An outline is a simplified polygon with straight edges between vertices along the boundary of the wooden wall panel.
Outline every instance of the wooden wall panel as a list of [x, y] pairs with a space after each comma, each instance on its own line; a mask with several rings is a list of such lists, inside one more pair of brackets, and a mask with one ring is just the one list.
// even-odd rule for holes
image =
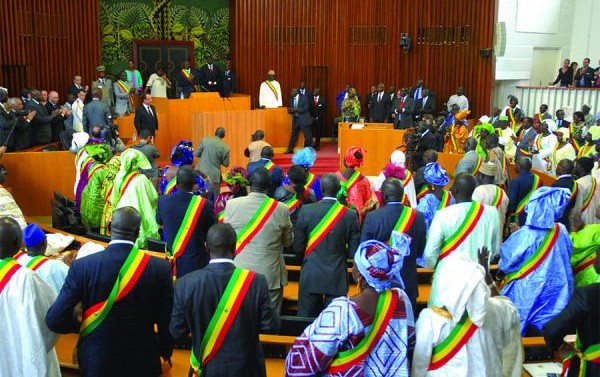
[[100, 48], [99, 19], [99, 0], [76, 1], [72, 0], [5, 0], [0, 2], [0, 84], [10, 89], [10, 95], [17, 95], [22, 87], [30, 87], [57, 90], [63, 99], [75, 73], [82, 74], [84, 83], [89, 85], [95, 77], [95, 67], [99, 64]]
[[[380, 81], [398, 87], [414, 85], [418, 78], [424, 79], [425, 85], [431, 87], [437, 95], [439, 109], [459, 85], [464, 85], [474, 116], [489, 112], [493, 82], [493, 57], [480, 57], [480, 49], [492, 48], [496, 2], [491, 0], [480, 1], [466, 0], [427, 0], [411, 1], [389, 0], [302, 0], [290, 1], [268, 0], [231, 0], [231, 34], [233, 67], [237, 71], [240, 92], [251, 93], [255, 107], [260, 83], [266, 77], [267, 69], [274, 69], [282, 86], [285, 106], [289, 100], [289, 90], [298, 84], [306, 67], [320, 66], [327, 68], [327, 98], [329, 102], [328, 115], [331, 120], [336, 113], [334, 102], [336, 94], [348, 83], [356, 86], [363, 100], [372, 85]], [[295, 40], [292, 33], [279, 40], [267, 37], [274, 27], [280, 28], [295, 28], [299, 33]], [[409, 52], [404, 52], [399, 45], [401, 32], [408, 32], [413, 46]], [[314, 27], [314, 38], [303, 38], [301, 31]], [[437, 42], [418, 43], [418, 37], [426, 35]], [[426, 28], [427, 33], [419, 34], [420, 28]], [[307, 77], [307, 87], [313, 85]]]

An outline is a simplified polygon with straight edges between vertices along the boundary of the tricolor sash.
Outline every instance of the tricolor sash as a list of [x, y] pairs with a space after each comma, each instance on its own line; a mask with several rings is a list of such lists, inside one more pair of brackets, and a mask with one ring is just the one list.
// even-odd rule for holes
[[14, 260], [18, 261], [18, 259], [24, 255], [26, 255], [26, 252], [22, 251], [20, 251], [14, 255], [13, 258]]
[[596, 258], [596, 253], [594, 252], [589, 255], [576, 263], [572, 265], [574, 275], [576, 275], [583, 271], [589, 267], [593, 266]]
[[539, 176], [535, 174], [533, 174], [533, 181], [532, 186], [530, 190], [523, 198], [519, 203], [517, 206], [516, 210], [516, 214], [519, 215], [523, 213], [531, 195], [532, 195], [534, 191], [538, 189], [541, 185], [541, 180]]
[[89, 157], [88, 156], [82, 165], [82, 169], [81, 167], [79, 174], [80, 180], [82, 176], [83, 178], [84, 173], [88, 172], [87, 173], [88, 179], [90, 178], [90, 173], [89, 175], [90, 170], [94, 163], [94, 162], [93, 158]]
[[494, 198], [492, 202], [492, 205], [499, 209], [502, 203], [503, 197], [504, 199], [504, 194], [502, 189], [500, 187], [496, 186], [496, 190]]
[[462, 244], [475, 227], [480, 219], [484, 211], [484, 206], [481, 204], [473, 201], [465, 216], [465, 218], [453, 235], [444, 240], [440, 252], [438, 261], [440, 261], [448, 256]]
[[[408, 206], [405, 205], [395, 225], [394, 226], [393, 230], [401, 233], [405, 233], [409, 230], [413, 223], [416, 216], [417, 211]], [[392, 244], [392, 238], [390, 234], [390, 239], [388, 240], [388, 244]]]
[[517, 127], [516, 120], [514, 116], [514, 113], [513, 109], [509, 107], [508, 111], [508, 115], [510, 123], [512, 130], [516, 132], [517, 131]]
[[354, 366], [359, 364], [366, 359], [385, 332], [390, 322], [398, 301], [398, 296], [391, 288], [381, 293], [379, 296], [378, 302], [371, 329], [365, 336], [354, 348], [340, 352], [335, 356], [327, 371], [328, 374], [335, 374], [347, 371]]
[[202, 368], [206, 366], [216, 355], [220, 348], [235, 318], [251, 284], [255, 276], [254, 272], [236, 267], [219, 301], [216, 309], [203, 336], [198, 353], [200, 360], [199, 360], [193, 347], [190, 357], [191, 367], [193, 371], [193, 376], [196, 377], [202, 375]]
[[92, 179], [91, 178], [96, 172], [102, 168], [106, 167], [102, 164], [96, 163], [98, 164], [94, 164], [88, 171], [88, 179]]
[[122, 80], [117, 80], [117, 84], [123, 92], [129, 93], [130, 91], [130, 89], [128, 83]]
[[301, 198], [299, 200], [298, 198], [296, 194], [295, 194], [288, 200], [285, 203], [288, 207], [290, 213], [297, 209], [300, 205], [308, 196], [310, 192], [308, 189], [305, 189]]
[[585, 143], [579, 150], [577, 156], [578, 159], [584, 157], [592, 157], [595, 151], [595, 146], [594, 144], [590, 145], [591, 144]]
[[437, 210], [440, 210], [449, 206], [451, 202], [452, 196], [449, 191], [445, 190], [443, 190], [442, 196], [439, 204], [438, 205]]
[[277, 100], [279, 99], [279, 95], [276, 88], [275, 87], [269, 80], [265, 81], [265, 82], [269, 88], [273, 93], [275, 97], [276, 101]]
[[442, 342], [435, 346], [433, 348], [430, 364], [428, 370], [436, 370], [442, 367], [458, 353], [471, 338], [478, 328], [470, 319], [466, 311], [459, 322], [454, 327], [450, 333]]
[[559, 224], [555, 223], [553, 228], [549, 230], [539, 246], [536, 250], [523, 264], [517, 271], [507, 274], [505, 278], [504, 284], [507, 284], [512, 281], [526, 277], [532, 272], [544, 261], [551, 251], [556, 243], [560, 232]]
[[336, 201], [330, 208], [323, 217], [311, 231], [309, 234], [308, 240], [304, 257], [305, 258], [309, 255], [335, 226], [346, 212], [348, 208]]
[[596, 179], [592, 176], [590, 176], [592, 182], [590, 191], [586, 197], [584, 198], [581, 211], [582, 213], [587, 210], [587, 209], [591, 203], [597, 187], [597, 183]]
[[430, 191], [427, 185], [424, 185], [419, 191], [416, 196], [417, 198], [417, 200], [421, 200], [424, 196], [430, 192]]
[[169, 181], [165, 187], [164, 192], [163, 190], [163, 195], [167, 195], [173, 192], [173, 191], [176, 187], [177, 182], [176, 181], [176, 177]]
[[31, 270], [36, 271], [45, 263], [49, 261], [50, 259], [42, 255], [37, 255], [39, 256], [34, 257], [29, 261], [25, 267]]
[[540, 123], [544, 122], [543, 121], [542, 114], [540, 113], [538, 113], [537, 116]]
[[270, 217], [277, 207], [278, 202], [268, 197], [266, 197], [248, 223], [237, 235], [236, 250], [235, 256], [239, 255], [247, 244], [253, 239]]
[[168, 260], [169, 259], [173, 266], [174, 276], [176, 276], [176, 259], [181, 257], [189, 242], [191, 236], [196, 227], [197, 222], [204, 207], [207, 201], [201, 197], [196, 195], [193, 195], [187, 208], [184, 217], [172, 244], [170, 253], [167, 249]]
[[264, 164], [264, 168], [268, 170], [270, 172], [274, 169], [275, 165], [271, 160], [269, 160]]
[[571, 143], [573, 146], [576, 152], [577, 154], [583, 145], [578, 141], [576, 136], [575, 135], [575, 127], [573, 122], [571, 122], [569, 126], [569, 132], [571, 136]]
[[113, 306], [130, 292], [133, 288], [150, 260], [150, 256], [140, 250], [134, 245], [128, 256], [118, 273], [116, 281], [106, 301], [100, 302], [86, 309], [83, 314], [83, 320], [80, 329], [80, 336], [86, 336], [93, 332], [105, 320]]
[[474, 169], [472, 173], [470, 174], [475, 175], [479, 172], [479, 171], [483, 163], [483, 158], [479, 155], [478, 154], [478, 159], [477, 164]]
[[307, 181], [304, 187], [307, 189], [311, 188], [312, 186], [316, 181], [316, 176], [312, 173], [309, 172], [308, 174]]
[[585, 351], [582, 351], [582, 346], [578, 334], [577, 335], [575, 345], [575, 352], [569, 353], [563, 361], [563, 365], [561, 375], [561, 377], [565, 377], [570, 366], [571, 362], [574, 357], [578, 357], [580, 360], [579, 371], [576, 377], [583, 377], [587, 376], [587, 364], [589, 363], [600, 364], [600, 343], [589, 346]]
[[519, 148], [519, 150], [523, 156], [530, 157], [532, 156], [532, 153], [528, 150], [521, 148]]
[[539, 152], [540, 151], [543, 149], [542, 141], [543, 137], [543, 134], [538, 134], [540, 135], [537, 135], [534, 141], [534, 144]]
[[193, 85], [194, 84], [193, 79], [191, 76], [191, 71], [189, 72], [185, 69], [181, 69], [181, 72], [183, 76], [189, 83]]
[[[407, 186], [413, 178], [412, 174], [410, 171], [406, 170], [406, 175], [404, 179], [402, 181], [403, 187], [406, 188]], [[403, 194], [402, 203], [402, 204], [407, 205], [411, 205], [409, 198], [405, 191]]]
[[354, 170], [354, 171], [351, 176], [350, 176], [346, 182], [341, 182], [346, 188], [346, 190], [349, 194], [349, 192], [359, 180], [361, 174], [359, 170]]
[[453, 150], [456, 151], [458, 151], [458, 143], [457, 138], [455, 134], [456, 126], [455, 124], [452, 124], [451, 131], [450, 130], [451, 141], [453, 146]]
[[123, 179], [121, 183], [121, 185], [119, 189], [120, 196], [121, 198], [124, 194], [126, 190], [129, 185], [137, 175], [141, 174], [135, 170], [134, 172], [128, 173]]
[[224, 210], [220, 212], [217, 215], [217, 220], [219, 223], [223, 223], [224, 221]]
[[569, 201], [570, 203], [574, 203], [576, 200], [577, 196], [579, 192], [579, 186], [577, 182], [573, 180], [573, 184], [571, 190], [571, 196]]
[[5, 258], [7, 259], [0, 260], [0, 293], [1, 293], [12, 277], [17, 271], [21, 267], [19, 263], [17, 263], [14, 259], [10, 258]]

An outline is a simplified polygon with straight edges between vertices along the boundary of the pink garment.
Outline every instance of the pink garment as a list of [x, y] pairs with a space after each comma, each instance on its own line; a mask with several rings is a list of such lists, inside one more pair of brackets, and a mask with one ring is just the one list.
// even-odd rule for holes
[[[361, 174], [357, 182], [348, 192], [348, 203], [354, 205], [358, 213], [361, 224], [365, 214], [364, 211], [367, 204], [373, 205], [371, 202], [376, 202], [376, 199], [371, 189], [370, 183], [366, 177]], [[336, 174], [337, 174], [340, 180], [346, 182], [347, 180], [339, 170]]]
[[402, 166], [395, 165], [391, 163], [388, 163], [385, 167], [383, 172], [386, 178], [388, 178], [393, 177], [398, 179], [403, 180], [406, 178], [406, 168]]

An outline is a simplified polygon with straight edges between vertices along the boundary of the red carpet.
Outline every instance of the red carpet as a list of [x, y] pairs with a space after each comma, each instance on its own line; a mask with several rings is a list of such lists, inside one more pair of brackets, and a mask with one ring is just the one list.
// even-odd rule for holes
[[[314, 166], [310, 171], [316, 175], [320, 176], [326, 173], [335, 173], [339, 168], [339, 155], [337, 149], [337, 144], [321, 143], [321, 149], [317, 153], [317, 159]], [[289, 167], [293, 165], [291, 160], [293, 155], [291, 154], [276, 154], [273, 159], [273, 162], [277, 165], [282, 167], [286, 172]]]

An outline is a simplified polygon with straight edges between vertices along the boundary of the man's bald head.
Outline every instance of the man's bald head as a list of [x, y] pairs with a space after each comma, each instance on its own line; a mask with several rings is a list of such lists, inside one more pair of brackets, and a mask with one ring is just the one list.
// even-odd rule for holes
[[141, 222], [141, 217], [138, 211], [134, 207], [129, 206], [118, 209], [114, 211], [110, 224], [111, 238], [113, 240], [127, 240], [135, 242], [139, 234]]
[[517, 161], [516, 167], [517, 171], [517, 172], [530, 171], [532, 167], [532, 162], [530, 158], [526, 157], [520, 157]]
[[466, 140], [465, 144], [464, 149], [465, 147], [465, 151], [469, 151], [477, 149], [476, 148], [478, 143], [477, 139], [473, 138], [474, 137], [470, 137]]
[[259, 167], [250, 176], [250, 185], [251, 191], [257, 192], [261, 192], [266, 193], [269, 189], [271, 184], [271, 180], [270, 175], [268, 170], [263, 167]]
[[573, 174], [574, 168], [575, 165], [573, 161], [569, 159], [562, 159], [557, 165], [556, 170], [556, 174], [557, 176], [569, 174]]
[[332, 197], [336, 197], [341, 187], [340, 181], [336, 174], [328, 173], [321, 176], [321, 189], [323, 196]]
[[381, 188], [382, 199], [385, 205], [390, 202], [402, 202], [403, 197], [404, 193], [404, 188], [401, 181], [399, 179], [392, 177], [386, 179], [383, 183]]
[[196, 182], [196, 174], [191, 166], [181, 166], [178, 170], [176, 176], [176, 180], [177, 186], [179, 191], [186, 192], [191, 192], [193, 189]]
[[437, 162], [438, 158], [438, 152], [432, 149], [429, 149], [425, 151], [423, 155], [423, 159], [425, 163], [436, 162]]
[[9, 217], [0, 217], [0, 259], [8, 258], [12, 257], [18, 252], [22, 245], [22, 232], [20, 227], [18, 223], [13, 218]]
[[261, 158], [272, 159], [274, 156], [274, 151], [272, 147], [270, 146], [266, 146], [262, 148], [261, 153]]
[[455, 178], [451, 191], [455, 198], [457, 202], [466, 202], [472, 200], [472, 195], [477, 185], [475, 178], [471, 174], [465, 173], [459, 173]]
[[217, 223], [209, 228], [206, 239], [206, 247], [212, 259], [219, 258], [227, 258], [232, 259], [235, 253], [237, 234], [230, 224], [222, 223]]

